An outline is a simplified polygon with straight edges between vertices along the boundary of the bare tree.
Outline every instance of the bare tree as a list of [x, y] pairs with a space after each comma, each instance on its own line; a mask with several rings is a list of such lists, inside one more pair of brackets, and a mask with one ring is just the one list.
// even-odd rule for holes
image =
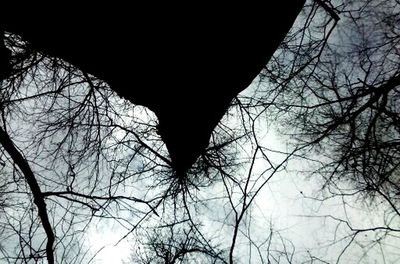
[[398, 236], [399, 210], [399, 138], [399, 60], [399, 1], [320, 1], [310, 2], [304, 21], [286, 40], [269, 65], [265, 68], [262, 83], [252, 98], [253, 107], [264, 105], [270, 112], [270, 117], [281, 121], [281, 131], [292, 138], [292, 142], [303, 150], [301, 156], [309, 161], [313, 159], [314, 172], [307, 171], [310, 177], [321, 177], [321, 191], [318, 195], [318, 201], [327, 201], [338, 197], [342, 199], [344, 208], [364, 200], [370, 209], [377, 205], [388, 210], [382, 217], [382, 225], [359, 228], [355, 226], [349, 218], [330, 215], [325, 217], [348, 229], [349, 246], [353, 243], [359, 243], [360, 234], [366, 232], [374, 233], [379, 239], [369, 241], [371, 246], [379, 246], [384, 239]]
[[[59, 59], [36, 52], [16, 35], [6, 33], [5, 45], [12, 51], [13, 72], [2, 84], [0, 95], [1, 126], [0, 130], [2, 181], [0, 186], [1, 236], [16, 243], [8, 245], [0, 242], [0, 258], [11, 263], [90, 263], [96, 254], [80, 244], [88, 228], [97, 220], [112, 220], [126, 231], [121, 239], [132, 241], [133, 254], [130, 261], [142, 263], [286, 263], [328, 263], [332, 260], [311, 251], [301, 251], [257, 211], [257, 204], [272, 178], [279, 173], [286, 173], [289, 162], [295, 158], [306, 160], [314, 166], [309, 175], [321, 177], [321, 190], [316, 197], [306, 197], [321, 203], [340, 197], [345, 207], [362, 199], [372, 209], [374, 203], [388, 208], [382, 225], [359, 227], [352, 223], [350, 217], [328, 214], [318, 216], [337, 224], [338, 230], [345, 229], [345, 235], [333, 234], [335, 240], [326, 246], [341, 245], [335, 260], [338, 264], [351, 245], [357, 243], [373, 248], [382, 245], [385, 239], [398, 239], [400, 179], [398, 169], [399, 151], [399, 33], [400, 5], [398, 1], [316, 1], [308, 1], [301, 17], [260, 76], [258, 84], [236, 97], [225, 116], [213, 133], [208, 147], [184, 177], [174, 177], [167, 150], [158, 133], [158, 122], [154, 114], [146, 108], [134, 105], [117, 96], [104, 82]], [[282, 136], [292, 137], [286, 151], [274, 149], [265, 139], [266, 123], [281, 127]], [[375, 239], [359, 240], [366, 233], [375, 235]]]

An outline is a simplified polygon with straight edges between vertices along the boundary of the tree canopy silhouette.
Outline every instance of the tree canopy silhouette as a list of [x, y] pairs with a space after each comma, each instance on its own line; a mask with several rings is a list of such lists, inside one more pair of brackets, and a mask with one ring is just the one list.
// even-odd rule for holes
[[[102, 18], [111, 15], [109, 8], [100, 6], [96, 11], [70, 10], [74, 15], [74, 19], [59, 19], [60, 14], [55, 10], [33, 8], [18, 18], [3, 16], [1, 23], [4, 30], [16, 34], [29, 43], [31, 49], [65, 60], [85, 72], [93, 75], [106, 82], [121, 96], [136, 104], [146, 106], [155, 113], [159, 121], [158, 130], [170, 153], [171, 164], [178, 174], [184, 175], [208, 145], [212, 131], [225, 113], [230, 103], [237, 94], [248, 86], [268, 61], [292, 25], [304, 2], [304, 0], [271, 2], [266, 9], [254, 10], [251, 16], [241, 17], [242, 7], [232, 5], [230, 13], [219, 10], [209, 10], [207, 6], [203, 7], [207, 17], [199, 10], [189, 8], [182, 10], [169, 8], [167, 13], [160, 7], [138, 7], [136, 12], [143, 12], [140, 16], [131, 15], [127, 13], [117, 15], [111, 20]], [[56, 28], [45, 25], [48, 21], [54, 21]], [[276, 12], [280, 14], [279, 18], [275, 17]], [[145, 18], [148, 22], [141, 22]]]
[[[20, 6], [15, 3], [1, 4], [2, 10], [16, 10], [20, 12], [4, 12], [0, 18], [0, 77], [1, 81], [0, 100], [0, 236], [0, 259], [12, 263], [90, 263], [96, 255], [85, 240], [92, 228], [116, 225], [124, 231], [118, 241], [128, 241], [132, 246], [131, 263], [142, 263], [314, 263], [348, 262], [361, 254], [357, 261], [376, 260], [377, 247], [384, 262], [395, 261], [396, 255], [386, 246], [398, 242], [400, 177], [398, 171], [399, 131], [399, 35], [400, 3], [396, 0], [349, 1], [300, 0], [270, 2], [266, 8], [245, 4], [211, 8], [201, 5], [120, 7], [115, 11], [109, 4], [78, 8], [72, 4], [64, 7]], [[327, 225], [324, 237], [333, 237], [315, 248], [304, 248], [286, 238], [264, 214], [266, 189], [279, 174], [291, 175], [291, 164], [297, 164], [294, 171], [319, 184], [314, 196], [301, 189], [298, 199], [319, 204], [339, 201], [345, 213], [341, 215], [333, 210], [317, 217], [335, 224], [332, 233]], [[378, 221], [358, 223], [349, 211], [360, 204], [372, 212], [384, 210]], [[287, 144], [281, 148], [275, 146], [268, 131], [275, 127]]]

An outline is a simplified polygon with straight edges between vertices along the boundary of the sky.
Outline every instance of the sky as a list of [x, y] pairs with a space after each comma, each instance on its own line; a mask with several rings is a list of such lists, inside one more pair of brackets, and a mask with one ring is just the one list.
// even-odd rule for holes
[[[273, 176], [258, 194], [240, 230], [251, 233], [255, 241], [267, 241], [269, 237], [274, 236], [273, 247], [277, 253], [285, 249], [296, 254], [298, 260], [312, 256], [317, 263], [324, 263], [316, 259], [324, 259], [331, 263], [336, 263], [339, 258], [342, 263], [396, 263], [400, 261], [397, 245], [399, 239], [394, 236], [382, 237], [380, 232], [359, 232], [353, 241], [353, 237], [349, 237], [349, 225], [356, 229], [378, 227], [393, 218], [385, 203], [378, 199], [373, 204], [354, 197], [336, 196], [328, 199], [329, 191], [321, 191], [322, 179], [311, 172], [314, 162], [297, 159], [293, 159], [282, 170]], [[135, 232], [125, 240], [120, 241], [133, 226], [119, 224], [115, 221], [94, 219], [85, 232], [83, 247], [89, 248], [91, 254], [96, 254], [93, 263], [122, 263], [134, 252], [135, 240]], [[229, 205], [220, 201], [210, 201], [207, 208], [199, 213], [203, 220], [205, 233], [218, 234], [229, 243], [232, 234], [231, 218], [221, 219], [229, 213]], [[290, 139], [281, 135], [270, 122], [260, 122], [257, 128], [262, 145], [275, 150], [287, 152], [292, 148], [288, 143]], [[235, 257], [244, 263], [251, 255], [251, 263], [261, 263], [253, 247], [251, 252], [243, 233], [239, 233], [241, 239], [236, 248]], [[20, 137], [16, 136], [19, 146], [24, 146], [25, 154], [35, 153], [34, 149], [29, 147], [31, 142], [21, 136], [26, 129], [33, 129], [34, 125], [30, 126], [16, 121], [14, 129]], [[224, 193], [224, 187], [220, 184], [196, 191], [203, 198], [213, 197]], [[124, 118], [135, 116], [135, 121], [146, 123], [147, 114], [138, 108], [124, 112]], [[64, 177], [69, 168], [56, 164], [54, 172], [60, 177]], [[254, 170], [256, 174], [269, 166], [264, 159], [256, 163]], [[277, 164], [285, 156], [268, 151], [268, 158]], [[223, 121], [229, 126], [236, 126], [239, 118], [234, 114]], [[125, 139], [126, 133], [122, 131], [116, 131], [114, 135], [118, 140]], [[130, 195], [138, 190], [135, 185], [132, 189], [127, 188], [120, 192]], [[39, 162], [32, 166], [39, 171], [46, 171]], [[241, 148], [250, 153], [251, 145], [242, 144]], [[156, 223], [163, 219], [153, 216], [149, 221]], [[393, 222], [394, 227], [399, 227], [399, 222]], [[132, 166], [139, 166], [139, 162], [133, 162]], [[87, 169], [83, 174], [88, 175], [91, 170]], [[58, 121], [59, 116], [55, 115], [54, 120]], [[142, 191], [148, 187], [142, 184]], [[314, 156], [317, 161], [322, 157]], [[237, 171], [238, 175], [246, 171]], [[255, 82], [250, 89], [255, 89]], [[13, 115], [13, 120], [20, 118]], [[153, 132], [153, 139], [157, 137]]]
[[[387, 207], [378, 205], [369, 205], [365, 202], [351, 197], [334, 197], [330, 199], [323, 199], [321, 188], [322, 179], [310, 173], [313, 163], [295, 159], [288, 163], [283, 170], [272, 177], [257, 196], [251, 210], [251, 233], [254, 239], [265, 240], [273, 233], [276, 250], [280, 250], [286, 246], [289, 251], [294, 250], [299, 260], [306, 258], [311, 254], [315, 257], [334, 263], [340, 258], [341, 263], [396, 263], [399, 259], [400, 255], [396, 253], [396, 241], [389, 238], [382, 240], [379, 246], [369, 247], [369, 242], [379, 237], [372, 232], [366, 232], [357, 236], [356, 241], [350, 245], [342, 255], [343, 250], [352, 239], [348, 237], [349, 231], [348, 226], [337, 219], [345, 219], [355, 228], [367, 228], [381, 225], [386, 213]], [[88, 233], [88, 243], [94, 252], [101, 248], [95, 259], [99, 263], [124, 263], [129, 257], [132, 252], [134, 240], [124, 240], [120, 243], [116, 243], [125, 235], [127, 230], [109, 222], [92, 225]], [[290, 150], [289, 139], [281, 135], [268, 122], [260, 123], [259, 128], [263, 145], [271, 149], [284, 152]], [[203, 224], [210, 233], [219, 233], [230, 239], [232, 230], [220, 223], [218, 211], [225, 206], [215, 203], [213, 208], [206, 212]], [[246, 244], [236, 246], [236, 256], [241, 264], [246, 262], [250, 255]], [[277, 164], [286, 156], [270, 152], [268, 157]], [[203, 198], [211, 197], [217, 193], [220, 187], [216, 186], [202, 194]], [[251, 255], [251, 263], [262, 263], [257, 257], [257, 253], [253, 251]], [[262, 171], [266, 165], [263, 161], [256, 164], [254, 171]], [[234, 119], [230, 118], [231, 124], [235, 125]]]

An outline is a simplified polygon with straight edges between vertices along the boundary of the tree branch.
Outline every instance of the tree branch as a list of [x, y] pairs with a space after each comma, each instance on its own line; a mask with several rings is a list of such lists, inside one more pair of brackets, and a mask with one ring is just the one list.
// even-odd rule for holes
[[15, 146], [13, 142], [7, 133], [0, 126], [0, 143], [4, 148], [18, 167], [22, 172], [29, 186], [31, 191], [34, 198], [34, 202], [38, 209], [38, 214], [40, 218], [47, 237], [46, 251], [47, 259], [49, 264], [54, 264], [54, 257], [53, 246], [55, 238], [49, 219], [47, 212], [43, 194], [35, 177], [27, 161]]

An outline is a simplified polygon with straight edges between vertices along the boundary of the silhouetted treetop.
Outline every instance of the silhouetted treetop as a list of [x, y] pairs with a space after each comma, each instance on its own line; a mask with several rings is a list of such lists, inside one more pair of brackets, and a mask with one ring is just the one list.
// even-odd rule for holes
[[4, 31], [20, 35], [22, 39], [30, 43], [30, 48], [48, 55], [60, 58], [74, 65], [84, 72], [89, 73], [105, 81], [121, 96], [136, 104], [145, 105], [157, 115], [159, 122], [159, 132], [169, 151], [172, 166], [178, 174], [186, 172], [208, 145], [211, 133], [226, 111], [232, 99], [250, 84], [266, 64], [291, 27], [303, 5], [304, 0], [288, 1], [275, 1], [264, 8], [247, 4], [226, 7], [220, 9], [209, 6], [179, 6], [166, 8], [160, 5], [153, 7], [133, 7], [128, 10], [109, 11], [114, 8], [107, 6], [97, 6], [90, 10], [75, 7], [47, 6], [44, 10], [39, 7], [15, 6], [13, 10], [20, 10], [19, 16], [15, 12], [1, 17], [0, 26]]

